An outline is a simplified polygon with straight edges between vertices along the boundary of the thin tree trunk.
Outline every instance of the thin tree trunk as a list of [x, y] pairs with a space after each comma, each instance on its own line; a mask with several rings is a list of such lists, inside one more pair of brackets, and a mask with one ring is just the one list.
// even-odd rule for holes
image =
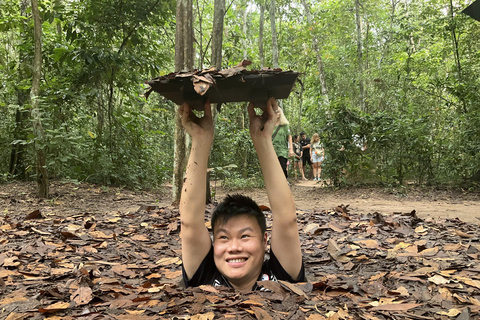
[[199, 53], [199, 58], [198, 69], [203, 69], [204, 61], [205, 57], [203, 49], [203, 30], [202, 26], [203, 22], [203, 10], [200, 10], [199, 0], [196, 0], [197, 13], [198, 17], [199, 34], [198, 39], [198, 47], [200, 48]]
[[[311, 31], [313, 45], [316, 56], [318, 71], [319, 69], [319, 79], [321, 87], [321, 93], [324, 99], [324, 103], [329, 104], [329, 100], [327, 87], [325, 77], [324, 66], [323, 61], [319, 47], [319, 42], [317, 36]], [[302, 4], [303, 4], [307, 20], [309, 26], [313, 26], [313, 19], [308, 5], [306, 0], [302, 0]]]
[[[26, 111], [24, 107], [29, 98], [29, 91], [19, 87], [15, 87], [18, 107], [15, 116], [15, 128], [13, 134], [14, 140], [27, 140], [25, 128], [28, 117], [28, 111]], [[19, 143], [12, 145], [12, 147], [9, 168], [9, 173], [22, 179], [26, 179], [26, 165], [24, 161], [25, 145]], [[18, 75], [19, 83], [26, 78], [27, 61], [29, 55], [23, 48], [26, 46], [20, 46], [18, 53]], [[20, 27], [20, 39], [27, 39], [27, 32], [28, 24], [26, 19], [22, 19]], [[29, 4], [29, 0], [20, 0], [21, 17], [27, 17], [26, 11]]]
[[[57, 35], [60, 40], [62, 39], [62, 33], [63, 35], [61, 21], [59, 21], [61, 20], [57, 21], [56, 26]], [[54, 0], [54, 7], [60, 7], [62, 3], [62, 0]]]
[[183, 28], [184, 28], [183, 21], [184, 20], [183, 15], [184, 9], [185, 11], [184, 4], [184, 0], [177, 0], [176, 7], [176, 22], [175, 45], [175, 72], [182, 71], [184, 64], [185, 59], [184, 55]]
[[365, 108], [365, 99], [364, 84], [363, 59], [362, 36], [362, 29], [360, 11], [360, 0], [355, 0], [355, 14], [356, 18], [357, 40], [357, 44], [358, 64], [359, 78], [358, 76], [359, 82], [359, 93], [360, 107], [362, 111], [366, 111]]
[[[223, 36], [224, 25], [225, 7], [225, 0], [214, 0], [214, 16], [212, 32], [212, 45], [211, 50], [212, 54], [211, 61], [213, 66], [220, 70], [222, 67], [222, 58]], [[210, 173], [207, 173], [206, 198], [207, 203], [212, 203], [210, 184]], [[213, 112], [213, 119], [215, 125], [217, 116], [217, 104], [212, 104]], [[209, 157], [208, 163], [211, 168], [211, 159]]]
[[[192, 19], [193, 13], [192, 4], [192, 0], [177, 0], [176, 15], [175, 54], [175, 70], [177, 71], [193, 69], [194, 58], [193, 49], [193, 24]], [[180, 116], [177, 111], [175, 114], [174, 153], [174, 165], [172, 187], [172, 203], [177, 204], [180, 202], [181, 190], [183, 183], [183, 176], [186, 163], [186, 135], [182, 125]]]
[[265, 67], [265, 60], [263, 43], [264, 25], [264, 19], [265, 5], [263, 1], [260, 4], [260, 12], [259, 31], [259, 52], [260, 66], [261, 68]]
[[225, 0], [214, 0], [214, 15], [212, 35], [212, 53], [211, 64], [220, 70], [222, 67], [222, 52], [223, 38], [224, 26], [225, 4]]
[[36, 138], [35, 147], [37, 158], [36, 166], [37, 172], [38, 194], [40, 198], [48, 198], [49, 194], [49, 186], [48, 175], [46, 167], [46, 156], [43, 143], [44, 141], [44, 133], [41, 121], [41, 117], [39, 99], [40, 85], [42, 62], [42, 27], [38, 5], [38, 0], [31, 0], [32, 12], [34, 23], [34, 50], [33, 71], [33, 75], [31, 93], [32, 114], [33, 124], [33, 131]]
[[184, 69], [189, 71], [193, 69], [194, 63], [194, 55], [193, 44], [194, 40], [193, 35], [193, 5], [192, 0], [182, 0], [185, 4], [184, 16], [183, 20], [184, 24], [184, 39], [183, 37], [184, 45], [184, 50], [185, 54], [184, 55], [185, 59], [184, 64]]
[[247, 36], [248, 38], [247, 31], [247, 4], [243, 1], [242, 0], [243, 9], [242, 26], [243, 52], [243, 59], [248, 59], [248, 53], [247, 49], [248, 47]]
[[270, 22], [271, 26], [272, 46], [272, 57], [273, 67], [275, 68], [279, 68], [279, 64], [278, 62], [279, 58], [278, 49], [278, 43], [277, 39], [276, 22], [275, 15], [276, 7], [275, 0], [271, 0], [270, 5]]
[[[454, 10], [452, 0], [450, 0], [450, 11], [452, 23], [451, 31], [452, 35], [452, 39], [454, 50], [454, 55], [456, 64], [458, 80], [460, 83], [462, 80], [462, 73], [458, 47], [458, 39], [457, 39], [455, 30], [456, 28], [456, 24], [454, 18]], [[463, 92], [459, 93], [459, 97], [462, 103], [463, 107], [463, 112], [467, 114], [467, 108], [465, 100], [463, 96]]]

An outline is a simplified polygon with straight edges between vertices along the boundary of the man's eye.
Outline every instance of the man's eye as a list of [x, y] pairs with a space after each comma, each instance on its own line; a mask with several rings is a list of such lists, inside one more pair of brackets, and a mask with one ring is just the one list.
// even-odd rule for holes
[[241, 238], [243, 238], [241, 239], [248, 238], [250, 237], [250, 235], [245, 235], [247, 234], [243, 235], [242, 236]]
[[224, 240], [229, 239], [225, 236], [220, 236], [219, 238], [220, 240]]

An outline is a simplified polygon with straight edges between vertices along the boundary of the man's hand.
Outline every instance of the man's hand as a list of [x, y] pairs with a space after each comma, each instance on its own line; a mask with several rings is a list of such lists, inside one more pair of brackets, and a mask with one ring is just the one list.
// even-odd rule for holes
[[182, 117], [182, 124], [186, 131], [192, 138], [194, 140], [198, 139], [211, 142], [213, 141], [214, 128], [210, 103], [208, 100], [205, 104], [205, 109], [203, 117], [200, 118], [196, 116], [188, 104], [184, 103], [178, 110]]
[[262, 115], [257, 115], [253, 103], [250, 103], [248, 107], [248, 112], [250, 120], [250, 135], [253, 141], [259, 139], [263, 139], [268, 138], [270, 141], [274, 130], [276, 123], [280, 116], [280, 112], [278, 110], [278, 106], [277, 102], [275, 98], [272, 97], [267, 100], [266, 108]]

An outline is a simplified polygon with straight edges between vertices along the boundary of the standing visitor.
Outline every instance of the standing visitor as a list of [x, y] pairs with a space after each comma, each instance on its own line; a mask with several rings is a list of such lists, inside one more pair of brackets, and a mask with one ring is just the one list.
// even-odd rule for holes
[[306, 163], [308, 163], [312, 169], [312, 163], [310, 153], [310, 139], [306, 137], [306, 136], [305, 132], [301, 132], [300, 135], [300, 144], [302, 148], [303, 155], [302, 156], [302, 165], [300, 169], [303, 181], [304, 180], [308, 180], [305, 176], [305, 171]]
[[284, 114], [281, 108], [278, 108], [276, 112], [279, 113], [279, 118], [277, 119], [276, 126], [272, 135], [272, 142], [279, 161], [282, 169], [286, 178], [288, 177], [288, 173], [287, 168], [288, 157], [293, 154], [293, 147], [292, 138], [289, 127], [289, 123]]
[[313, 170], [314, 180], [316, 181], [320, 181], [321, 171], [321, 165], [324, 159], [324, 149], [321, 143], [320, 142], [319, 134], [315, 133], [312, 137], [310, 148], [310, 156], [313, 163]]

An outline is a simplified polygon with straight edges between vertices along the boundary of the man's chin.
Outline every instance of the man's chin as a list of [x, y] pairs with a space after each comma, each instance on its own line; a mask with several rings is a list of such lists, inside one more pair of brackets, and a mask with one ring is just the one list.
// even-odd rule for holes
[[246, 275], [245, 273], [241, 272], [231, 272], [231, 270], [228, 270], [224, 275], [227, 279], [236, 280], [242, 280]]

